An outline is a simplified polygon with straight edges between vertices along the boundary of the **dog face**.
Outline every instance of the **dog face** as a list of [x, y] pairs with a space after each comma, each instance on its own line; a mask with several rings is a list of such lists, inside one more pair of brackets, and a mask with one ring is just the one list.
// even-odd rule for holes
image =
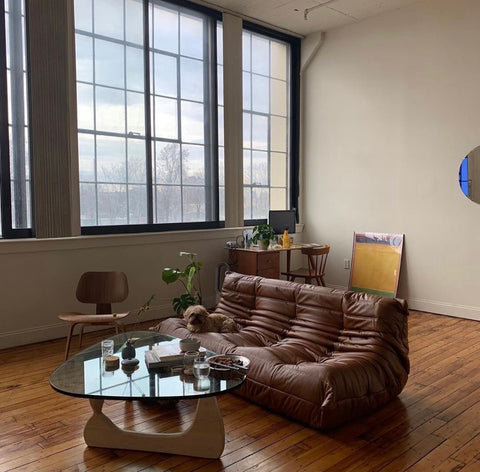
[[201, 305], [195, 305], [187, 308], [184, 313], [184, 318], [187, 323], [192, 326], [200, 326], [204, 324], [208, 316], [207, 310]]

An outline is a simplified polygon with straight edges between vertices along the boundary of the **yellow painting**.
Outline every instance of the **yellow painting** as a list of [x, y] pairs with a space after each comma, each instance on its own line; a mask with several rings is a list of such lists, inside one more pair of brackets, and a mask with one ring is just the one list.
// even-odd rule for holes
[[349, 290], [363, 292], [390, 297], [395, 297], [397, 293], [404, 239], [404, 234], [368, 233], [354, 233], [354, 240]]

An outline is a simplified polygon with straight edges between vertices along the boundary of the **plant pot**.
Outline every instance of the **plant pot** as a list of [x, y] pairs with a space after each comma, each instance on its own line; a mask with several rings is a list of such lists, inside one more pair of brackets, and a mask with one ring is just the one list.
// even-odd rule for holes
[[259, 248], [263, 250], [267, 250], [269, 246], [270, 242], [270, 240], [268, 239], [260, 239], [258, 242]]

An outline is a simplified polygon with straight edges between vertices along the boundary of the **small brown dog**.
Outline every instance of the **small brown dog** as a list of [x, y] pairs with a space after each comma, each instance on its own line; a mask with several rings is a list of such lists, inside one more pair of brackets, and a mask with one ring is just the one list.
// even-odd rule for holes
[[211, 332], [225, 333], [238, 331], [236, 324], [230, 317], [217, 313], [209, 314], [205, 307], [201, 305], [195, 305], [187, 308], [184, 313], [184, 318], [187, 323], [187, 329], [194, 333]]

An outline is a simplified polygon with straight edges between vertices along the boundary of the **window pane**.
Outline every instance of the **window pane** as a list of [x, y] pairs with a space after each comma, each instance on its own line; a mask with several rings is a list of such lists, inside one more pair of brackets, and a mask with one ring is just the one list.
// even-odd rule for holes
[[75, 28], [90, 32], [92, 31], [92, 0], [74, 0]]
[[269, 65], [270, 61], [269, 54], [269, 40], [261, 37], [257, 35], [253, 35], [252, 38], [251, 66], [251, 70], [256, 73], [265, 75], [269, 75]]
[[270, 188], [270, 210], [282, 210], [286, 208], [287, 203], [287, 196], [285, 188]]
[[205, 185], [205, 163], [204, 146], [192, 145], [182, 145], [182, 161], [183, 183], [188, 184], [201, 185]]
[[287, 45], [276, 41], [271, 41], [271, 61], [270, 65], [271, 71], [271, 76], [283, 80], [287, 80], [287, 71], [289, 62], [288, 59], [288, 54]]
[[181, 180], [180, 178], [181, 172], [181, 164], [180, 147], [178, 144], [157, 142], [155, 148], [155, 170], [156, 182], [162, 184], [179, 184]]
[[95, 80], [97, 84], [105, 85], [115, 87], [124, 88], [124, 47], [118, 44], [108, 41], [96, 39], [95, 42]]
[[162, 95], [171, 97], [175, 97], [178, 95], [177, 90], [177, 60], [173, 57], [161, 54], [154, 54], [154, 93], [157, 95]]
[[100, 182], [109, 182], [122, 183], [126, 182], [126, 165], [125, 158], [126, 154], [125, 145], [125, 139], [102, 136], [97, 136], [97, 180]]
[[268, 185], [268, 170], [269, 172], [268, 163], [268, 153], [266, 152], [252, 151], [252, 184], [258, 186], [263, 185]]
[[127, 47], [126, 50], [126, 72], [127, 88], [131, 90], [143, 92], [145, 83], [144, 74], [143, 59], [143, 53], [142, 49]]
[[176, 53], [178, 52], [178, 12], [170, 10], [171, 9], [161, 7], [158, 5], [154, 5], [152, 18], [153, 28], [153, 43], [155, 49]]
[[203, 59], [203, 19], [181, 13], [180, 18], [180, 53], [183, 55]]
[[181, 186], [157, 186], [156, 193], [156, 223], [171, 223], [180, 221], [179, 217], [181, 214]]
[[80, 34], [76, 34], [76, 56], [77, 76], [77, 80], [82, 81], [89, 82], [93, 82], [93, 66], [92, 53], [93, 43], [92, 38]]
[[182, 140], [186, 142], [195, 143], [204, 143], [204, 104], [182, 101]]
[[222, 186], [226, 185], [225, 184], [225, 170], [224, 165], [225, 167], [224, 158], [224, 148], [220, 147], [218, 151], [218, 163], [219, 183]]
[[203, 101], [203, 62], [198, 60], [194, 60], [186, 58], [181, 58], [181, 97], [188, 100]]
[[97, 213], [96, 204], [97, 200], [96, 195], [96, 184], [90, 184], [80, 183], [80, 190], [81, 212], [81, 226], [93, 226], [97, 225]]
[[79, 158], [79, 177], [81, 182], [94, 182], [96, 177], [95, 170], [95, 151], [94, 136], [81, 133], [80, 132], [78, 136]]
[[95, 33], [101, 35], [123, 40], [124, 38], [124, 27], [123, 6], [123, 2], [119, 2], [119, 0], [94, 0], [94, 25]]
[[268, 118], [264, 116], [254, 115], [252, 117], [252, 149], [268, 150]]
[[267, 188], [252, 188], [252, 219], [258, 219], [265, 218], [265, 215], [268, 215], [269, 207], [269, 192]]
[[84, 84], [77, 83], [77, 123], [79, 129], [94, 129], [94, 115], [93, 86]]
[[270, 171], [271, 187], [287, 187], [287, 154], [275, 153], [272, 152], [270, 156]]
[[250, 150], [244, 150], [243, 153], [243, 173], [244, 171], [243, 179], [244, 185], [248, 185], [252, 183], [252, 161], [251, 156], [252, 154]]
[[126, 7], [126, 40], [132, 43], [143, 45], [143, 27], [138, 27], [143, 24], [143, 9], [142, 0], [126, 0], [125, 9]]
[[252, 200], [252, 196], [251, 195], [252, 191], [251, 187], [244, 187], [244, 219], [247, 220], [253, 219], [251, 205]]
[[224, 108], [222, 107], [218, 107], [218, 142], [219, 146], [224, 146]]
[[275, 151], [286, 152], [287, 150], [287, 122], [286, 118], [271, 116], [271, 149]]
[[287, 86], [286, 82], [272, 79], [270, 82], [270, 101], [271, 113], [274, 114], [283, 116], [287, 116], [287, 100], [288, 96], [287, 91]]
[[100, 184], [98, 187], [98, 225], [122, 225], [128, 223], [127, 216], [127, 200], [126, 185], [108, 184]]
[[146, 185], [128, 185], [128, 224], [143, 224], [148, 223], [147, 204], [147, 189]]
[[96, 129], [98, 130], [110, 132], [125, 133], [125, 92], [123, 91], [97, 86], [95, 90], [96, 92]]
[[247, 72], [243, 72], [243, 106], [244, 110], [251, 110], [252, 108], [252, 93], [251, 89], [252, 87], [252, 74]]
[[177, 101], [171, 99], [156, 97], [155, 96], [154, 108], [155, 136], [159, 138], [173, 139], [177, 139], [178, 135], [177, 110]]
[[217, 71], [217, 101], [219, 106], [223, 106], [224, 95], [223, 80], [223, 66], [218, 66]]
[[140, 183], [147, 184], [146, 165], [146, 145], [144, 140], [134, 139], [127, 139], [128, 155], [128, 183]]
[[252, 73], [252, 110], [257, 112], [268, 113], [269, 111], [269, 81], [267, 77], [260, 76]]
[[144, 96], [142, 93], [127, 92], [127, 133], [130, 135], [145, 135], [145, 119]]
[[251, 34], [244, 31], [242, 37], [242, 67], [244, 71], [251, 71]]
[[183, 221], [188, 222], [201, 221], [205, 221], [205, 189], [202, 187], [184, 187], [183, 194]]
[[243, 113], [243, 147], [246, 148], [251, 148], [252, 146], [252, 129], [251, 131], [252, 123], [252, 115], [249, 113]]

